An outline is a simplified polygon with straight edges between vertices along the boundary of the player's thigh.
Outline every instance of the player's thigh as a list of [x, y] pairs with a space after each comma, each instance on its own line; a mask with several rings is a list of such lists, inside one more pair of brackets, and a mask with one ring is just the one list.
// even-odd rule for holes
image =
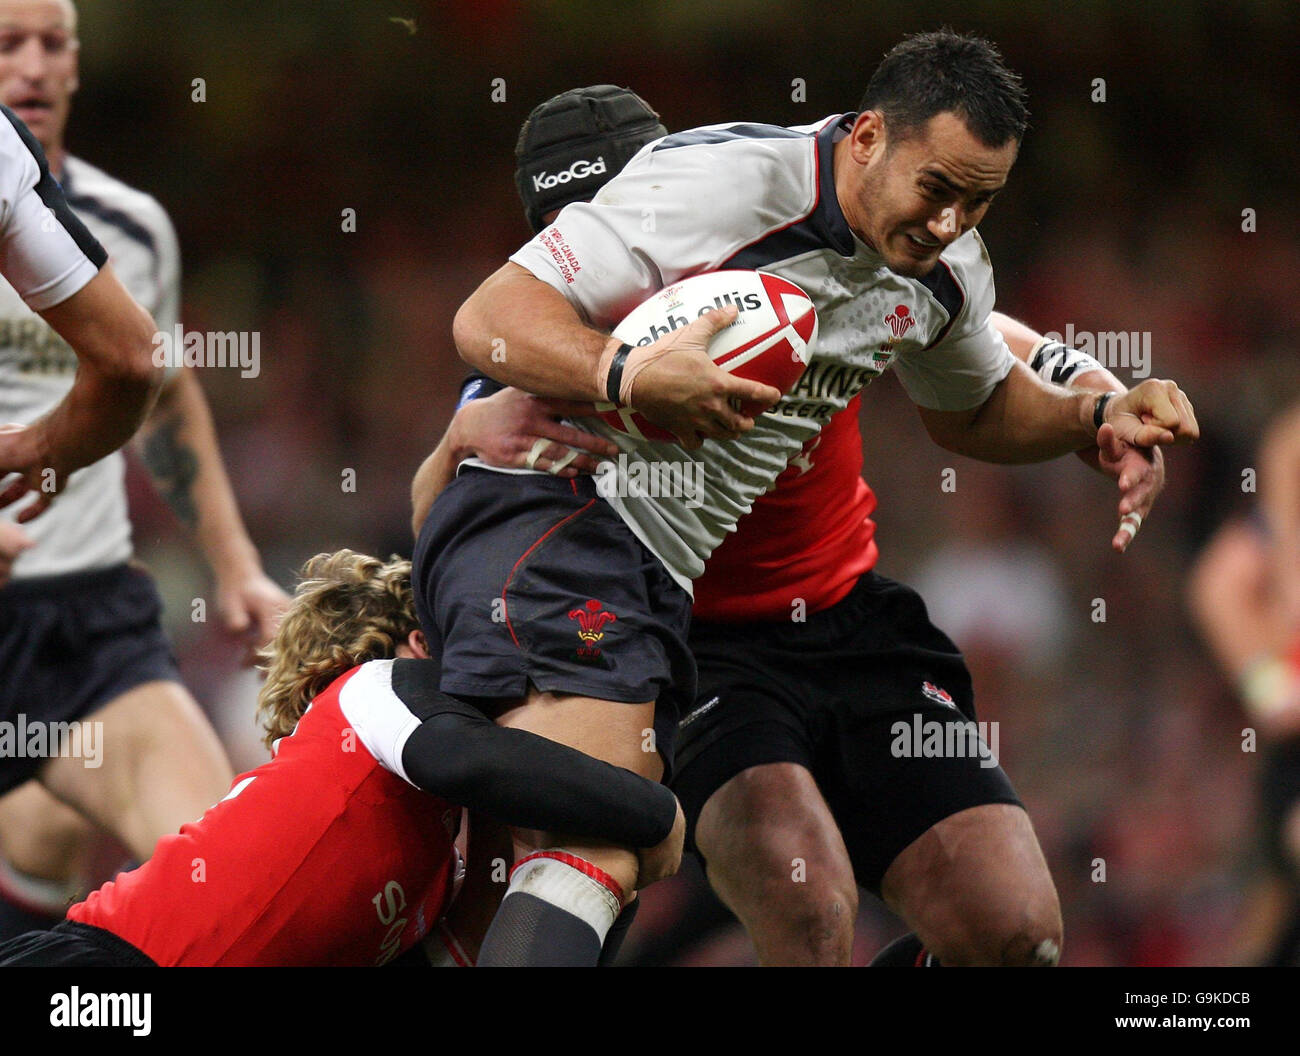
[[1022, 964], [1054, 963], [1060, 952], [1062, 927], [1057, 895], [1028, 815], [1021, 806], [1005, 803], [989, 803], [960, 811], [937, 822], [898, 855], [885, 874], [882, 895], [944, 963]]
[[[842, 708], [826, 716], [835, 733], [826, 739], [818, 779], [842, 831], [859, 883], [881, 896], [945, 963], [1030, 963], [1032, 950], [1045, 940], [1060, 946], [1060, 917], [1055, 891], [1029, 821], [995, 755], [996, 741], [987, 742], [968, 714], [948, 704], [941, 686], [930, 682], [912, 711], [876, 715], [855, 713]], [[954, 700], [968, 710], [974, 704], [961, 692]]]
[[93, 823], [76, 810], [57, 799], [36, 781], [28, 781], [0, 797], [0, 854], [9, 865], [25, 874], [52, 879], [66, 877], [76, 868], [86, 845], [99, 831]]
[[40, 780], [49, 791], [122, 839], [137, 856], [147, 857], [158, 838], [197, 818], [227, 792], [233, 773], [218, 737], [192, 696], [178, 682], [154, 681], [135, 686], [81, 720], [94, 725], [91, 736], [100, 746], [96, 756], [52, 758], [40, 770]]
[[699, 694], [678, 730], [678, 771], [671, 782], [688, 820], [688, 846], [700, 853], [713, 888], [745, 924], [764, 964], [846, 963], [851, 951], [857, 892], [845, 846], [813, 774], [817, 729], [816, 670], [826, 662], [824, 617], [818, 616], [806, 625], [695, 623], [690, 640], [699, 669]]
[[[664, 770], [654, 735], [655, 702], [629, 703], [532, 690], [524, 700], [495, 716], [499, 725], [525, 730], [657, 781]], [[515, 829], [516, 859], [543, 848], [560, 847], [578, 855], [610, 874], [630, 895], [638, 875], [638, 860], [635, 851], [571, 834]]]
[[603, 700], [582, 696], [532, 690], [524, 700], [496, 714], [497, 725], [524, 730], [657, 780], [662, 772], [662, 764], [654, 735], [655, 702], [628, 703]]
[[[597, 493], [591, 479], [563, 480], [542, 475], [511, 476], [471, 469], [461, 474], [436, 500], [421, 531], [413, 562], [413, 591], [422, 623], [440, 657], [442, 690], [461, 696], [512, 702], [492, 715], [501, 724], [522, 729], [657, 779], [670, 759], [676, 721], [675, 694], [692, 695], [696, 670], [685, 641], [691, 599]], [[594, 861], [630, 889], [637, 876], [635, 853], [556, 834], [518, 834], [523, 850], [539, 845], [563, 846]]]

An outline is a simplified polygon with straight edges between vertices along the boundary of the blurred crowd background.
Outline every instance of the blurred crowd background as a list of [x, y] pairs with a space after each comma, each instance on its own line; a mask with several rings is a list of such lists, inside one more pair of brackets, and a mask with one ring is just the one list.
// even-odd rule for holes
[[[1245, 720], [1230, 687], [1202, 651], [1185, 611], [1186, 569], [1215, 526], [1254, 503], [1240, 485], [1265, 419], [1299, 392], [1300, 258], [1294, 201], [1300, 90], [1300, 7], [1289, 0], [1159, 4], [1128, 0], [1065, 3], [734, 0], [692, 3], [357, 0], [81, 0], [82, 80], [68, 135], [70, 150], [154, 195], [169, 209], [182, 242], [186, 328], [261, 332], [261, 375], [201, 370], [241, 506], [271, 575], [287, 586], [306, 556], [338, 547], [409, 554], [408, 479], [449, 420], [462, 371], [449, 334], [455, 307], [529, 235], [512, 183], [514, 137], [531, 107], [553, 93], [588, 83], [619, 82], [646, 96], [671, 130], [733, 119], [798, 124], [855, 108], [875, 61], [905, 33], [946, 24], [992, 37], [1029, 88], [1033, 120], [1010, 185], [981, 227], [995, 262], [1000, 308], [1043, 330], [1150, 332], [1152, 376], [1176, 378], [1196, 403], [1204, 440], [1169, 457], [1167, 491], [1126, 556], [1109, 550], [1116, 521], [1114, 486], [1073, 458], [1034, 468], [985, 467], [935, 448], [894, 380], [881, 380], [864, 398], [865, 474], [879, 496], [880, 572], [916, 585], [971, 660], [981, 717], [1001, 722], [1001, 760], [1030, 810], [1063, 900], [1067, 964], [1227, 964], [1250, 957], [1263, 873], [1254, 828], [1256, 755], [1241, 750]], [[132, 486], [139, 555], [161, 578], [182, 670], [226, 737], [239, 770], [263, 759], [252, 715], [256, 682], [217, 627], [190, 622], [191, 600], [209, 589], [195, 551], [139, 471]], [[688, 873], [651, 891], [629, 955], [646, 963], [750, 963], [753, 948]], [[862, 908], [860, 961], [901, 929], [876, 903]], [[940, 490], [946, 467], [956, 468], [956, 491]]]

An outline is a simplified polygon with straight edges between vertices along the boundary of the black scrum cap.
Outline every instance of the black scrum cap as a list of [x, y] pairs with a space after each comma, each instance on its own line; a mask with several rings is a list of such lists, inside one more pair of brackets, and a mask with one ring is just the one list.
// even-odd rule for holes
[[612, 85], [600, 85], [571, 90], [554, 96], [534, 109], [521, 129], [516, 149], [516, 183], [533, 232], [541, 230], [543, 215], [576, 201], [589, 199], [618, 172], [645, 143], [668, 134], [655, 112], [634, 91]]

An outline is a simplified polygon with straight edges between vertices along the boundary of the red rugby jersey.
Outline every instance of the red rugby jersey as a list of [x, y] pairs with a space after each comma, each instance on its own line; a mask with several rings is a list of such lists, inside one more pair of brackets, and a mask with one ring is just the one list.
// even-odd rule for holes
[[392, 702], [376, 699], [384, 691], [373, 679], [360, 679], [341, 704], [340, 695], [362, 666], [341, 676], [316, 697], [292, 735], [280, 741], [274, 760], [236, 779], [229, 794], [194, 823], [161, 840], [147, 863], [100, 888], [68, 911], [68, 918], [109, 930], [131, 943], [161, 965], [381, 965], [414, 944], [443, 914], [452, 894], [457, 862], [452, 840], [460, 809], [421, 791], [378, 763], [354, 730], [392, 714]]
[[862, 453], [858, 414], [860, 395], [832, 417], [777, 480], [775, 488], [759, 498], [751, 510], [709, 558], [703, 575], [694, 581], [694, 619], [725, 622], [790, 619], [795, 598], [803, 600], [809, 613], [830, 607], [848, 594], [860, 576], [873, 567], [879, 554], [874, 540], [875, 523], [869, 518], [877, 503], [874, 494], [861, 477]]

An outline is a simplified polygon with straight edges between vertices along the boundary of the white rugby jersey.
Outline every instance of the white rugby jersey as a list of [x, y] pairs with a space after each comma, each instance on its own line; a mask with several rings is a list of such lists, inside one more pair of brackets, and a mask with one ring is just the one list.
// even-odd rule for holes
[[827, 420], [888, 367], [894, 369], [912, 400], [924, 408], [953, 411], [979, 406], [1011, 369], [1014, 358], [988, 319], [994, 303], [992, 268], [982, 241], [973, 230], [945, 249], [934, 271], [919, 280], [896, 274], [850, 230], [836, 197], [833, 175], [833, 145], [850, 130], [854, 115], [835, 115], [815, 125], [791, 127], [744, 123], [710, 126], [668, 136], [645, 146], [588, 204], [573, 204], [511, 258], [563, 294], [590, 325], [608, 331], [653, 292], [693, 274], [728, 268], [753, 269], [778, 274], [803, 288], [816, 304], [820, 329], [809, 367], [795, 388], [745, 436], [731, 442], [708, 441], [695, 453], [675, 445], [636, 440], [596, 419], [581, 419], [580, 427], [610, 438], [635, 460], [704, 462], [703, 495], [635, 498], [638, 489], [621, 479], [611, 505], [684, 587], [700, 574], [710, 553]]
[[[179, 315], [179, 247], [170, 220], [158, 202], [75, 157], [66, 157], [62, 192], [74, 214], [107, 250], [118, 278], [135, 299], [152, 314], [161, 331], [171, 333]], [[22, 527], [36, 542], [20, 555], [13, 566], [13, 576], [25, 578], [92, 570], [126, 562], [132, 554], [130, 521], [124, 483], [124, 456], [116, 452], [71, 474], [65, 489], [45, 513]], [[70, 346], [29, 306], [35, 303], [0, 283], [0, 421], [31, 423], [53, 408], [72, 387], [78, 359]], [[25, 501], [0, 510], [0, 516], [11, 520], [27, 505]], [[0, 134], [9, 128], [0, 121]]]

